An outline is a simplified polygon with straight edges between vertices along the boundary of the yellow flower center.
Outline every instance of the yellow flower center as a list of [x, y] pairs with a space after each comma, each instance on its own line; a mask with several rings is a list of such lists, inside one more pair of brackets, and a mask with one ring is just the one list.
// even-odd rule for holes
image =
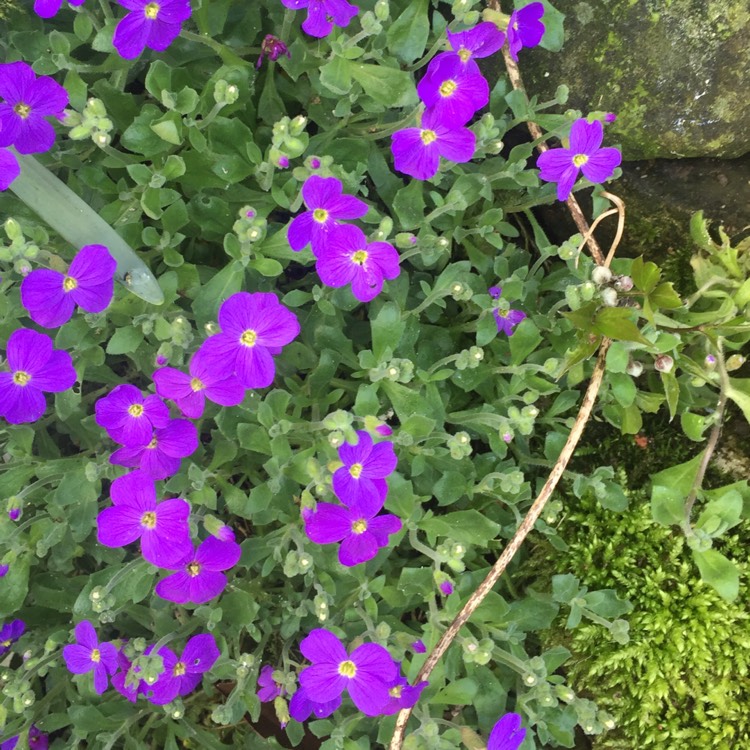
[[439, 92], [442, 97], [449, 97], [454, 94], [454, 93], [458, 87], [455, 81], [449, 79], [444, 81], [439, 88]]
[[246, 329], [242, 334], [240, 338], [240, 343], [244, 346], [248, 347], [252, 347], [256, 344], [257, 338], [257, 333], [251, 329]]
[[573, 163], [576, 167], [580, 167], [588, 162], [589, 158], [586, 154], [576, 154], [573, 158]]
[[516, 21], [512, 24], [512, 28], [514, 31], [518, 31], [519, 26], [517, 21]]
[[173, 676], [177, 676], [176, 677], [184, 675], [186, 672], [186, 665], [182, 662], [177, 662], [173, 669]]
[[155, 20], [159, 14], [160, 8], [159, 4], [155, 2], [151, 2], [146, 5], [144, 9], [144, 13], [147, 19], [151, 20]]
[[146, 447], [146, 449], [152, 450], [156, 448], [158, 443], [157, 439], [154, 437]]
[[328, 211], [322, 208], [318, 208], [313, 211], [313, 218], [316, 222], [321, 223], [325, 223], [328, 217]]
[[154, 529], [156, 526], [156, 513], [152, 511], [147, 511], [149, 512], [144, 513], [141, 519], [141, 525], [148, 529]]
[[364, 250], [357, 250], [352, 256], [352, 262], [362, 267], [366, 261], [368, 257], [368, 253]]
[[12, 378], [14, 385], [25, 386], [29, 383], [31, 379], [31, 375], [27, 372], [18, 370], [14, 372]]
[[361, 463], [356, 463], [351, 466], [349, 470], [350, 474], [353, 478], [358, 479], [362, 473], [363, 467]]
[[356, 676], [357, 670], [355, 663], [350, 660], [347, 660], [340, 663], [338, 667], [338, 671], [340, 675], [345, 677], [352, 678]]
[[130, 415], [135, 418], [138, 418], [142, 416], [144, 412], [144, 407], [140, 404], [132, 404], [127, 410]]
[[101, 660], [101, 654], [100, 649], [96, 648], [92, 650], [90, 657], [91, 661], [95, 663], [99, 663]]
[[23, 119], [27, 119], [31, 112], [31, 107], [24, 103], [20, 102], [13, 107], [14, 111], [17, 115]]
[[461, 46], [457, 53], [462, 62], [466, 63], [471, 57], [471, 51]]
[[199, 575], [201, 569], [201, 565], [193, 560], [186, 568], [187, 572], [191, 577], [195, 577]]
[[389, 690], [389, 695], [392, 697], [397, 698], [397, 699], [401, 697], [402, 691], [402, 685], [398, 685], [393, 687]]
[[12, 641], [10, 640], [0, 641], [0, 646], [5, 647], [3, 648], [8, 648], [12, 645]]
[[63, 289], [65, 292], [69, 292], [77, 288], [78, 284], [77, 280], [74, 278], [69, 276], [65, 276], [63, 282]]
[[359, 519], [354, 521], [351, 528], [353, 533], [358, 535], [364, 533], [367, 529], [367, 522], [363, 519]]
[[200, 379], [193, 377], [190, 382], [191, 389], [195, 392], [201, 391], [206, 387]]
[[420, 137], [424, 145], [429, 145], [437, 140], [437, 135], [433, 130], [425, 129], [420, 130]]

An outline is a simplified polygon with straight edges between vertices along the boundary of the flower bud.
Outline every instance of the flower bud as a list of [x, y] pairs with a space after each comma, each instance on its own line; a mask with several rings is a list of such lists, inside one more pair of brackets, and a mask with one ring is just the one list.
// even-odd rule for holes
[[628, 292], [632, 290], [634, 285], [633, 279], [629, 276], [624, 275], [618, 277], [615, 282], [614, 286], [617, 291], [624, 292]]
[[726, 371], [733, 371], [738, 369], [744, 365], [746, 359], [743, 355], [737, 354], [732, 354], [726, 361]]
[[618, 301], [618, 296], [616, 290], [610, 287], [606, 287], [601, 290], [600, 295], [602, 303], [606, 306], [613, 307], [617, 305]]
[[604, 266], [596, 266], [592, 272], [591, 278], [593, 282], [599, 286], [602, 286], [609, 283], [612, 278], [612, 273], [608, 267]]
[[626, 368], [626, 373], [633, 377], [637, 377], [641, 375], [643, 371], [643, 364], [637, 361], [631, 360], [628, 364]]
[[375, 16], [380, 22], [388, 20], [390, 12], [389, 4], [388, 0], [378, 0], [375, 5], [374, 9]]
[[661, 372], [668, 373], [672, 370], [674, 365], [674, 361], [672, 357], [668, 355], [662, 354], [657, 357], [654, 362], [654, 366], [657, 371]]

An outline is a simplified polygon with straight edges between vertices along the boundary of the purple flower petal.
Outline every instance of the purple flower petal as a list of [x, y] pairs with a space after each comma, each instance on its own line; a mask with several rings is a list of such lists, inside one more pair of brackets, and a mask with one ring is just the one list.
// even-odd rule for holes
[[268, 349], [262, 346], [257, 345], [252, 347], [242, 347], [238, 352], [236, 365], [238, 379], [243, 388], [264, 388], [271, 385], [275, 376], [275, 363]]
[[350, 567], [366, 562], [375, 557], [379, 549], [376, 538], [368, 531], [360, 533], [352, 533], [345, 538], [341, 543], [339, 550], [338, 558], [340, 563], [345, 566]]
[[141, 549], [144, 559], [155, 565], [168, 567], [173, 563], [179, 563], [192, 549], [188, 519], [190, 514], [190, 506], [184, 499], [176, 498], [163, 501], [156, 506], [155, 513], [154, 528], [144, 528], [141, 537]]
[[181, 657], [180, 661], [183, 662], [188, 673], [202, 674], [210, 670], [219, 657], [220, 652], [216, 643], [214, 636], [210, 634], [201, 634], [191, 638], [187, 643]]
[[526, 733], [526, 729], [521, 728], [521, 716], [515, 713], [508, 713], [503, 716], [494, 726], [488, 739], [487, 750], [517, 750], [524, 740]]
[[584, 154], [589, 155], [594, 153], [601, 145], [603, 138], [603, 126], [600, 120], [595, 120], [590, 123], [584, 118], [579, 118], [572, 124], [570, 134], [570, 142], [569, 149], [572, 154]]
[[4, 149], [0, 149], [0, 191], [6, 190], [10, 185], [20, 174], [20, 166], [15, 156], [11, 152]]
[[114, 505], [132, 504], [140, 508], [149, 509], [156, 507], [157, 498], [156, 489], [152, 478], [140, 471], [134, 471], [115, 479], [110, 487], [110, 498]]
[[325, 544], [339, 542], [351, 534], [352, 514], [346, 509], [333, 504], [321, 502], [317, 504], [316, 510], [305, 519], [305, 532], [312, 541], [321, 544]]
[[97, 540], [105, 546], [115, 548], [125, 546], [137, 540], [145, 530], [141, 522], [145, 511], [137, 506], [125, 504], [108, 508], [101, 511], [97, 518]]
[[70, 644], [63, 647], [63, 657], [66, 663], [67, 669], [74, 674], [83, 674], [89, 672], [92, 668], [91, 653], [92, 649], [78, 644]]
[[195, 555], [195, 560], [201, 565], [202, 569], [210, 571], [223, 571], [235, 566], [241, 557], [241, 546], [231, 541], [222, 541], [212, 536], [203, 541], [198, 548]]
[[126, 15], [118, 24], [115, 29], [112, 42], [120, 56], [126, 59], [135, 59], [142, 53], [149, 38], [150, 31], [148, 22], [144, 15], [133, 12]]
[[326, 663], [320, 663], [308, 667], [301, 672], [299, 676], [300, 685], [310, 695], [315, 695], [317, 700], [323, 702], [332, 700], [339, 696], [347, 686], [349, 679], [339, 674], [337, 665]]
[[34, 322], [41, 326], [49, 328], [59, 327], [70, 319], [74, 311], [75, 303], [71, 296], [64, 291], [63, 284], [65, 277], [59, 272], [47, 269], [36, 269], [23, 279], [20, 289], [21, 295], [21, 301]]
[[600, 148], [596, 153], [590, 155], [587, 162], [581, 166], [581, 170], [586, 178], [591, 182], [596, 183], [603, 183], [611, 177], [616, 167], [620, 165], [622, 157], [621, 152], [617, 149], [612, 147]]
[[315, 628], [300, 642], [300, 649], [304, 657], [314, 664], [320, 662], [334, 664], [338, 665], [342, 661], [347, 660], [347, 654], [346, 650], [337, 637], [330, 631], [324, 628]]

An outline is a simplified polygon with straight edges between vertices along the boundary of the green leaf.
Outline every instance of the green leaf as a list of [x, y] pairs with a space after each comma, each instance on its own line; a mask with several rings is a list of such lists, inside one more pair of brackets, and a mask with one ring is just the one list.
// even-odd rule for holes
[[105, 351], [110, 354], [129, 354], [135, 352], [144, 341], [144, 337], [142, 331], [132, 326], [125, 326], [127, 327], [118, 328], [108, 343]]
[[391, 358], [398, 345], [406, 326], [405, 322], [402, 318], [401, 311], [395, 302], [385, 302], [371, 322], [373, 353], [377, 362], [379, 363]]
[[606, 368], [608, 372], [615, 373], [625, 373], [630, 359], [630, 354], [628, 349], [623, 343], [615, 341], [611, 345], [606, 356]]
[[727, 396], [736, 403], [743, 412], [745, 419], [750, 423], [750, 379], [746, 378], [729, 378], [729, 386], [727, 389]]
[[619, 404], [624, 407], [630, 407], [635, 401], [637, 389], [632, 377], [624, 373], [611, 373], [608, 378], [613, 395]]
[[681, 412], [680, 417], [681, 427], [684, 433], [689, 439], [700, 443], [704, 440], [703, 433], [708, 425], [706, 418], [701, 415], [694, 414], [690, 412]]
[[674, 373], [662, 372], [660, 374], [670, 414], [670, 421], [675, 418], [680, 392], [680, 388], [679, 383]]
[[405, 8], [395, 19], [388, 29], [386, 36], [389, 50], [403, 62], [409, 64], [413, 62], [423, 54], [429, 35], [428, 0], [409, 0]]
[[473, 510], [458, 511], [435, 517], [426, 518], [419, 524], [419, 528], [426, 532], [434, 541], [438, 537], [448, 537], [464, 544], [473, 544], [484, 547], [491, 540], [497, 537], [501, 528], [498, 524], [490, 520], [480, 512]]
[[382, 65], [366, 64], [347, 61], [350, 67], [351, 76], [362, 86], [364, 90], [373, 100], [390, 108], [396, 108], [409, 106], [417, 103], [417, 95], [412, 75], [408, 72]]
[[680, 524], [684, 516], [684, 502], [693, 485], [703, 453], [701, 452], [688, 462], [675, 466], [653, 475], [652, 480], [651, 506], [654, 519], [662, 525]]
[[320, 68], [320, 80], [321, 84], [334, 93], [340, 95], [347, 95], [351, 89], [352, 84], [350, 68], [350, 62], [342, 57], [334, 56], [331, 60]]
[[633, 260], [630, 273], [636, 288], [640, 291], [649, 294], [656, 286], [661, 276], [661, 270], [653, 262], [644, 262], [642, 256]]
[[478, 691], [478, 686], [474, 680], [467, 678], [462, 678], [452, 682], [430, 699], [430, 704], [447, 705], [471, 705]]
[[399, 220], [401, 228], [406, 230], [420, 227], [424, 219], [425, 203], [423, 195], [423, 182], [419, 180], [411, 180], [408, 185], [397, 192], [393, 201], [393, 208]]
[[[522, 364], [531, 353], [536, 349], [543, 339], [536, 325], [531, 319], [527, 317], [516, 327], [509, 341], [511, 356], [511, 365], [517, 365]], [[492, 318], [493, 324], [495, 324], [494, 318]]]
[[466, 494], [468, 486], [467, 479], [464, 474], [456, 471], [448, 471], [443, 474], [433, 487], [433, 492], [438, 501], [441, 506], [449, 505], [454, 503], [460, 498]]
[[192, 305], [196, 318], [196, 322], [200, 325], [205, 324], [216, 317], [220, 304], [231, 295], [240, 291], [244, 278], [244, 270], [240, 262], [233, 262], [224, 268], [218, 273], [206, 284], [202, 286]]
[[683, 303], [681, 299], [674, 289], [671, 282], [665, 282], [658, 285], [648, 296], [649, 301], [654, 307], [659, 308], [674, 309], [682, 307]]
[[711, 536], [717, 536], [732, 528], [738, 524], [742, 518], [743, 504], [743, 498], [740, 492], [735, 489], [729, 489], [708, 502], [704, 508], [695, 526], [702, 529]]
[[633, 319], [635, 312], [627, 308], [609, 307], [598, 311], [595, 315], [592, 327], [594, 331], [616, 340], [634, 341], [650, 347], [650, 343], [640, 332]]
[[0, 597], [0, 619], [9, 618], [21, 608], [28, 593], [29, 577], [29, 557], [25, 555], [19, 557], [10, 565], [8, 573], [2, 580], [2, 597]]
[[736, 598], [739, 592], [739, 572], [735, 564], [716, 550], [710, 549], [702, 552], [693, 549], [692, 554], [700, 572], [702, 580], [713, 587], [724, 600], [732, 602]]

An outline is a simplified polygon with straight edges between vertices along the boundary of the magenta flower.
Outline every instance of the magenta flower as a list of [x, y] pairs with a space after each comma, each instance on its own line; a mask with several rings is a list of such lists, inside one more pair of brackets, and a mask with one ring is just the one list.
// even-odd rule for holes
[[413, 686], [409, 684], [406, 678], [398, 673], [389, 687], [388, 692], [389, 696], [388, 700], [380, 712], [384, 715], [390, 715], [396, 713], [405, 708], [412, 708], [418, 701], [424, 688], [430, 683], [423, 681]]
[[9, 572], [10, 566], [7, 564], [4, 564], [0, 565], [0, 578], [4, 578], [7, 574]]
[[20, 166], [14, 154], [6, 149], [0, 149], [0, 191], [6, 190], [10, 185], [20, 174]]
[[489, 102], [489, 85], [482, 75], [467, 68], [457, 54], [434, 59], [428, 68], [427, 74], [422, 78], [417, 87], [419, 97], [441, 125], [447, 128], [456, 128], [465, 125], [475, 113]]
[[275, 350], [289, 343], [299, 334], [300, 328], [296, 316], [279, 302], [275, 294], [239, 292], [228, 298], [220, 307], [218, 319], [222, 332], [211, 337], [204, 342], [198, 353], [203, 358], [203, 366], [226, 378], [235, 373], [243, 388], [263, 388], [272, 384], [275, 374], [275, 365], [272, 356]]
[[64, 351], [54, 350], [52, 340], [46, 335], [27, 329], [18, 329], [11, 334], [6, 346], [6, 357], [10, 372], [0, 372], [0, 415], [12, 424], [18, 424], [36, 421], [43, 413], [46, 407], [44, 392], [62, 392], [72, 387], [77, 378], [70, 355]]
[[95, 423], [105, 429], [112, 440], [128, 447], [146, 446], [152, 439], [154, 430], [166, 427], [170, 423], [169, 410], [165, 403], [156, 395], [143, 396], [138, 388], [129, 384], [122, 384], [117, 386], [108, 394], [95, 403]]
[[155, 684], [146, 690], [146, 696], [153, 704], [162, 705], [169, 703], [179, 695], [184, 696], [190, 693], [201, 681], [204, 673], [208, 672], [220, 656], [220, 652], [212, 635], [208, 634], [203, 634], [192, 637], [188, 642], [179, 658], [169, 649], [165, 648], [158, 652], [162, 656], [164, 670]]
[[331, 33], [334, 24], [340, 27], [346, 27], [358, 12], [358, 8], [343, 0], [282, 0], [282, 4], [289, 9], [296, 10], [307, 8], [308, 14], [306, 19], [302, 24], [302, 29], [311, 36], [322, 38]]
[[155, 593], [161, 598], [181, 604], [189, 603], [204, 604], [222, 592], [226, 585], [227, 579], [223, 572], [237, 564], [241, 554], [240, 546], [233, 542], [223, 542], [213, 537], [209, 537], [195, 550], [189, 552], [178, 564], [160, 563], [161, 567], [178, 571], [160, 581], [155, 588]]
[[189, 375], [170, 367], [165, 367], [154, 372], [153, 377], [157, 393], [160, 397], [172, 399], [185, 416], [192, 419], [198, 419], [203, 415], [206, 398], [222, 406], [235, 406], [241, 403], [244, 397], [245, 390], [235, 375], [216, 369], [200, 350], [192, 356], [189, 365]]
[[155, 480], [163, 479], [176, 473], [180, 466], [180, 459], [190, 455], [198, 448], [199, 442], [196, 427], [187, 420], [176, 419], [169, 422], [165, 427], [155, 430], [149, 443], [144, 446], [125, 446], [115, 451], [109, 459], [111, 464], [140, 469]]
[[16, 619], [5, 625], [0, 628], [0, 657], [8, 652], [13, 643], [17, 641], [23, 634], [26, 628], [25, 624], [21, 619]]
[[521, 716], [515, 713], [508, 713], [503, 716], [494, 726], [488, 739], [487, 750], [517, 750], [523, 742], [526, 734], [526, 729], [521, 728]]
[[440, 163], [440, 157], [459, 163], [468, 162], [473, 157], [476, 145], [476, 136], [470, 129], [461, 127], [448, 129], [433, 111], [428, 110], [423, 114], [421, 127], [403, 129], [392, 134], [392, 150], [394, 157], [394, 168], [398, 171], [420, 180], [429, 179], [437, 173]]
[[377, 644], [368, 643], [360, 645], [350, 655], [334, 634], [326, 629], [316, 628], [300, 644], [301, 653], [313, 664], [299, 673], [300, 684], [308, 695], [314, 695], [317, 702], [332, 701], [347, 690], [357, 708], [370, 717], [379, 715], [390, 697], [388, 691], [397, 674], [397, 667], [386, 649]]
[[256, 64], [256, 68], [260, 68], [263, 60], [267, 55], [269, 61], [276, 61], [282, 55], [286, 55], [289, 59], [291, 56], [285, 43], [275, 36], [269, 34], [265, 36], [261, 44], [261, 53]]
[[503, 332], [510, 337], [514, 332], [514, 327], [527, 317], [525, 313], [519, 310], [515, 310], [511, 309], [507, 310], [494, 309], [493, 314], [495, 318], [499, 332]]
[[326, 718], [332, 714], [340, 707], [342, 701], [341, 694], [329, 701], [321, 702], [315, 702], [311, 700], [303, 687], [299, 687], [292, 697], [289, 703], [289, 710], [290, 716], [299, 722], [306, 721], [313, 713], [317, 719]]
[[450, 580], [445, 580], [439, 584], [439, 589], [444, 596], [450, 596], [454, 591], [454, 586]]
[[422, 654], [426, 652], [426, 647], [424, 643], [420, 638], [411, 644], [412, 650], [416, 653]]
[[474, 59], [488, 57], [501, 49], [505, 39], [505, 35], [493, 22], [482, 22], [472, 28], [459, 32], [453, 32], [446, 30], [447, 37], [453, 52], [441, 53], [436, 59], [452, 56], [458, 58], [462, 64], [465, 72], [472, 74], [479, 74], [479, 68]]
[[603, 126], [599, 120], [589, 123], [584, 117], [573, 122], [570, 133], [570, 148], [551, 148], [538, 156], [537, 165], [540, 169], [539, 179], [557, 183], [557, 196], [560, 201], [567, 201], [580, 170], [591, 183], [602, 183], [611, 177], [616, 167], [620, 165], [622, 157], [618, 149], [611, 147], [602, 148]]
[[[49, 746], [49, 739], [48, 735], [44, 733], [33, 724], [29, 727], [28, 738], [28, 747], [32, 750], [47, 750]], [[20, 736], [16, 736], [0, 744], [0, 750], [15, 750]]]
[[0, 106], [0, 147], [14, 146], [21, 155], [49, 151], [54, 143], [55, 133], [53, 126], [44, 118], [51, 117], [62, 119], [64, 110], [69, 101], [67, 92], [62, 86], [48, 76], [37, 77], [29, 65], [21, 61], [10, 63], [0, 64], [0, 95], [5, 101]]
[[63, 648], [63, 657], [70, 672], [74, 674], [82, 674], [94, 671], [94, 690], [101, 695], [108, 687], [108, 675], [114, 674], [118, 667], [117, 650], [112, 644], [107, 642], [99, 643], [95, 629], [89, 621], [83, 621], [75, 627], [75, 633], [77, 644], [67, 645]]
[[[58, 13], [64, 0], [35, 0], [34, 5], [34, 12], [39, 16], [46, 19], [53, 17]], [[68, 0], [69, 4], [73, 6], [81, 6], [85, 0]]]
[[20, 290], [22, 303], [35, 323], [46, 328], [59, 327], [70, 319], [76, 304], [88, 313], [99, 313], [109, 305], [113, 297], [116, 262], [106, 247], [99, 245], [88, 245], [83, 247], [72, 261], [66, 274], [49, 269], [36, 269], [23, 279]]
[[264, 665], [260, 671], [258, 679], [258, 684], [260, 688], [257, 693], [258, 699], [262, 702], [271, 702], [277, 697], [282, 694], [282, 686], [274, 681], [273, 676], [274, 668], [270, 665]]
[[395, 469], [398, 461], [391, 442], [387, 441], [375, 444], [367, 432], [361, 430], [356, 433], [359, 441], [355, 444], [344, 443], [339, 449], [338, 454], [344, 465], [335, 471], [332, 478], [334, 492], [341, 501], [350, 508], [360, 510], [370, 517], [374, 516], [381, 508], [387, 491], [387, 484], [385, 480]]
[[330, 237], [327, 244], [319, 252], [316, 268], [322, 282], [328, 286], [336, 288], [351, 283], [353, 296], [361, 302], [369, 302], [382, 291], [384, 279], [395, 279], [399, 273], [399, 257], [397, 251], [391, 244], [384, 242], [368, 243], [365, 235], [358, 227], [348, 225], [339, 227]]
[[179, 34], [183, 22], [191, 16], [190, 0], [117, 0], [118, 4], [130, 11], [116, 26], [113, 37], [113, 45], [121, 56], [126, 59], [135, 59], [147, 48], [157, 51], [164, 51]]
[[375, 431], [378, 435], [386, 437], [393, 434], [393, 430], [387, 424], [383, 423], [375, 427]]
[[141, 671], [138, 667], [133, 667], [132, 663], [122, 651], [119, 651], [117, 655], [118, 661], [118, 671], [111, 678], [112, 687], [130, 702], [135, 704], [139, 692], [141, 688], [141, 681], [137, 674]]
[[302, 186], [302, 196], [306, 205], [309, 210], [295, 217], [290, 224], [287, 231], [288, 242], [293, 250], [300, 252], [309, 242], [315, 255], [325, 248], [331, 235], [339, 226], [336, 220], [345, 220], [361, 218], [367, 213], [368, 207], [363, 201], [352, 196], [342, 194], [343, 184], [334, 177], [321, 177], [317, 175], [311, 175]]
[[545, 27], [541, 20], [544, 14], [544, 5], [540, 2], [533, 2], [513, 12], [510, 17], [507, 32], [507, 37], [510, 55], [514, 61], [518, 61], [518, 53], [522, 47], [528, 48], [538, 46], [545, 32]]
[[184, 499], [176, 498], [157, 503], [156, 490], [152, 479], [143, 473], [136, 471], [118, 478], [112, 483], [110, 494], [114, 505], [101, 511], [97, 517], [98, 541], [107, 547], [121, 547], [140, 539], [142, 556], [153, 565], [162, 565], [166, 562], [177, 563], [184, 558], [187, 551], [192, 551], [189, 526], [190, 505]]
[[380, 549], [389, 545], [389, 535], [398, 532], [403, 524], [397, 516], [391, 514], [377, 515], [383, 501], [374, 512], [357, 507], [352, 509], [328, 503], [318, 503], [315, 512], [304, 513], [305, 531], [310, 540], [319, 544], [341, 543], [338, 556], [340, 564], [349, 567], [368, 561], [374, 557]]

